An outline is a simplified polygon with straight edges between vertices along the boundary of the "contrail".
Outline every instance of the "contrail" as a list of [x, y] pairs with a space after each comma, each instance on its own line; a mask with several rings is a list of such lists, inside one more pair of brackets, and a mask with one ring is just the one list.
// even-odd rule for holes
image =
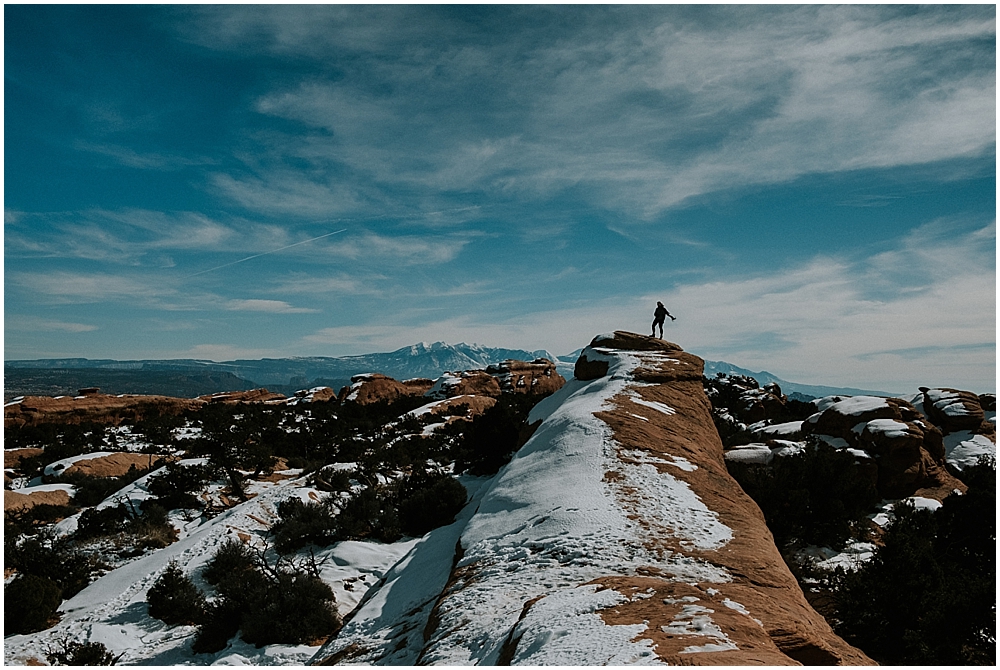
[[187, 276], [184, 278], [190, 278], [237, 264], [266, 255], [275, 253], [297, 246], [340, 233], [344, 232], [348, 229], [343, 229], [298, 242], [276, 249], [253, 255], [225, 264], [211, 268]]

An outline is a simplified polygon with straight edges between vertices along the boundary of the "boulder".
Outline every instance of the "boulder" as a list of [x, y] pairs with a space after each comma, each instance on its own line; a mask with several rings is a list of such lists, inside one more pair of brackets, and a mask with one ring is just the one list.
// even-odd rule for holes
[[971, 392], [947, 388], [934, 388], [920, 387], [924, 397], [923, 407], [928, 419], [947, 433], [965, 430], [976, 431], [982, 426], [985, 417], [979, 396]]
[[508, 360], [496, 365], [486, 367], [486, 373], [492, 376], [498, 382], [500, 389], [504, 392], [530, 394], [548, 394], [556, 391], [565, 384], [565, 380], [556, 370], [555, 364], [548, 359], [540, 358], [530, 362], [515, 360]]
[[393, 401], [402, 397], [423, 395], [431, 384], [430, 380], [410, 380], [406, 382], [400, 382], [383, 374], [375, 373], [354, 375], [351, 379], [351, 385], [343, 387], [337, 397], [340, 402], [353, 402], [363, 405], [370, 404], [381, 401]]
[[435, 381], [433, 386], [424, 393], [427, 397], [440, 399], [464, 395], [478, 395], [496, 398], [500, 396], [502, 392], [497, 379], [483, 370], [471, 370], [457, 373], [447, 372]]

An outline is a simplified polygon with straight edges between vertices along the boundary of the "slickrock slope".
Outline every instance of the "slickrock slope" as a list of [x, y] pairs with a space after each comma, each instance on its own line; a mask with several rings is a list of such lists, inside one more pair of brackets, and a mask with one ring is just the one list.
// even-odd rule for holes
[[[618, 331], [598, 338], [581, 354], [573, 381], [537, 405], [529, 420], [542, 422], [530, 440], [452, 525], [422, 540], [355, 612], [339, 636], [315, 657], [324, 663], [597, 665], [602, 664], [873, 664], [868, 657], [841, 640], [809, 605], [778, 553], [759, 509], [728, 474], [702, 385], [703, 361], [671, 343]], [[452, 553], [454, 562], [450, 570], [441, 563]]]

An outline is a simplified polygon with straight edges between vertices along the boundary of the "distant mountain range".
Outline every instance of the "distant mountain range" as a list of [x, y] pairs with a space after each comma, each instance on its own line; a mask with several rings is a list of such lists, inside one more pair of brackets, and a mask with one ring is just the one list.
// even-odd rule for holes
[[[306, 357], [218, 362], [190, 359], [117, 361], [78, 358], [4, 361], [4, 397], [34, 394], [54, 395], [75, 393], [79, 388], [96, 386], [106, 393], [143, 393], [191, 397], [215, 392], [265, 386], [270, 390], [285, 393], [320, 385], [337, 389], [349, 383], [352, 376], [363, 373], [378, 372], [400, 380], [418, 377], [436, 378], [445, 372], [481, 368], [510, 359], [530, 361], [540, 357], [559, 362], [551, 352], [487, 347], [463, 343], [453, 345], [442, 342], [428, 343], [422, 342], [390, 352], [340, 357]], [[562, 363], [560, 373], [572, 372], [572, 366]]]
[[[80, 387], [100, 387], [105, 394], [138, 393], [191, 397], [217, 392], [266, 386], [269, 390], [289, 394], [301, 389], [322, 385], [340, 389], [356, 374], [378, 372], [400, 380], [418, 377], [436, 378], [445, 372], [481, 368], [510, 359], [528, 361], [543, 357], [554, 361], [563, 377], [570, 378], [580, 350], [559, 357], [547, 351], [498, 348], [462, 343], [456, 344], [420, 342], [391, 352], [339, 357], [305, 357], [217, 362], [191, 359], [151, 360], [120, 360], [76, 358], [4, 361], [4, 395], [8, 398], [20, 395], [50, 395], [75, 394]], [[706, 361], [705, 374], [711, 376], [718, 372], [750, 376], [762, 384], [777, 383], [784, 393], [815, 397], [838, 394], [849, 395], [894, 395], [886, 392], [792, 383], [765, 372], [755, 372], [721, 361]]]

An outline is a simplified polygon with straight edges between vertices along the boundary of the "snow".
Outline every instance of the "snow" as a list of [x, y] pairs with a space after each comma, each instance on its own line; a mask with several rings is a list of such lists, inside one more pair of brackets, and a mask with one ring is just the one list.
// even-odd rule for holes
[[996, 444], [984, 435], [973, 434], [969, 431], [958, 431], [944, 436], [944, 444], [947, 462], [954, 467], [959, 470], [975, 465], [981, 456], [989, 456], [996, 457]]
[[461, 481], [470, 493], [471, 500], [450, 525], [439, 528], [409, 544], [409, 551], [387, 571], [378, 587], [370, 591], [335, 640], [316, 653], [314, 660], [318, 661], [349, 647], [362, 647], [364, 652], [351, 658], [351, 662], [368, 663], [376, 661], [390, 665], [415, 665], [424, 643], [423, 632], [432, 609], [449, 578], [458, 541], [465, 526], [475, 510], [483, 492], [492, 478], [462, 477]]
[[461, 376], [446, 371], [442, 376], [435, 381], [433, 386], [424, 395], [431, 398], [447, 398], [450, 394], [452, 389], [461, 383]]
[[[908, 430], [907, 424], [893, 419], [874, 419], [866, 423], [862, 430], [867, 429], [870, 434], [880, 434], [890, 439], [897, 439], [906, 437], [912, 435]], [[855, 426], [855, 432], [862, 432], [857, 430]]]
[[807, 559], [816, 567], [822, 570], [831, 571], [839, 566], [848, 571], [855, 571], [862, 565], [871, 560], [876, 549], [875, 545], [869, 542], [854, 541], [848, 543], [841, 552], [827, 547], [819, 547], [812, 545], [806, 547], [799, 552], [799, 556]]
[[935, 511], [941, 507], [942, 507], [942, 503], [938, 500], [926, 498], [918, 496], [912, 496], [906, 499], [912, 503], [917, 510], [924, 510]]
[[816, 401], [820, 413], [831, 408], [837, 413], [848, 416], [859, 416], [865, 413], [890, 407], [885, 398], [873, 396], [857, 396], [849, 397], [837, 400], [832, 400], [840, 396], [831, 396]]
[[[637, 458], [635, 451], [624, 452], [613, 438], [610, 427], [593, 415], [634, 396], [632, 372], [637, 366], [660, 363], [669, 357], [657, 352], [622, 352], [592, 347], [584, 352], [589, 360], [608, 360], [610, 369], [604, 377], [589, 381], [573, 380], [533, 409], [529, 421], [545, 418], [532, 437], [495, 479], [461, 536], [463, 555], [455, 569], [466, 576], [445, 595], [438, 607], [440, 622], [421, 658], [421, 664], [496, 664], [507, 632], [518, 641], [513, 662], [530, 665], [655, 662], [647, 642], [634, 640], [646, 625], [609, 626], [595, 613], [624, 597], [610, 589], [596, 592], [587, 583], [601, 576], [634, 574], [640, 566], [658, 565], [681, 581], [723, 583], [731, 580], [726, 570], [694, 557], [657, 549], [657, 542], [671, 536], [690, 551], [719, 549], [732, 538], [732, 533], [683, 481], [659, 470], [652, 458]], [[539, 597], [523, 616], [526, 602]], [[725, 639], [712, 637], [709, 644], [723, 644]]]
[[926, 396], [937, 410], [942, 412], [946, 415], [952, 417], [972, 416], [973, 412], [964, 403], [958, 393], [941, 389], [930, 389], [926, 392]]
[[[240, 533], [258, 544], [275, 514], [276, 505], [287, 497], [316, 495], [314, 490], [306, 487], [304, 478], [266, 482], [255, 482], [247, 487], [253, 499], [210, 518], [173, 513], [170, 518], [180, 532], [178, 541], [160, 550], [143, 555], [111, 571], [62, 604], [63, 619], [54, 627], [37, 634], [5, 637], [4, 661], [6, 665], [26, 663], [29, 658], [41, 658], [44, 650], [64, 638], [72, 641], [101, 640], [114, 654], [125, 653], [119, 664], [186, 665], [305, 665], [317, 651], [316, 646], [272, 645], [258, 649], [235, 638], [225, 650], [211, 655], [194, 655], [189, 648], [196, 628], [187, 626], [170, 627], [148, 616], [145, 593], [172, 559], [205, 590], [199, 572], [222, 543]], [[345, 542], [314, 550], [322, 578], [334, 589], [342, 615], [354, 607], [373, 584], [380, 582], [398, 560], [409, 552], [419, 540], [409, 539], [389, 545], [377, 543]], [[136, 500], [146, 497], [145, 476], [105, 502], [104, 507], [123, 497]], [[60, 523], [75, 526], [75, 516]], [[194, 458], [182, 464], [200, 462]]]
[[767, 426], [761, 426], [757, 428], [750, 426], [749, 428], [755, 432], [759, 437], [766, 438], [786, 438], [796, 435], [801, 434], [803, 421], [793, 421]]
[[678, 636], [698, 636], [709, 638], [704, 645], [690, 646], [679, 652], [683, 654], [735, 650], [739, 648], [731, 641], [718, 625], [714, 623], [710, 616], [715, 610], [694, 604], [683, 605], [681, 612], [677, 614], [669, 625], [661, 626], [662, 632]]

